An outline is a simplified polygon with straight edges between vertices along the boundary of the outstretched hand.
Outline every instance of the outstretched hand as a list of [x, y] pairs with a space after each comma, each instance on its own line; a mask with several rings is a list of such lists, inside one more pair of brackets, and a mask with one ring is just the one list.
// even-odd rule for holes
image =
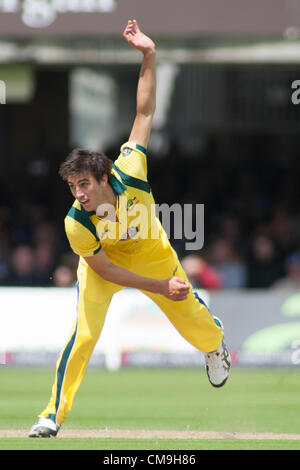
[[127, 25], [124, 31], [123, 36], [130, 45], [144, 53], [149, 52], [155, 52], [155, 45], [153, 41], [141, 31], [138, 24], [136, 20], [129, 20]]

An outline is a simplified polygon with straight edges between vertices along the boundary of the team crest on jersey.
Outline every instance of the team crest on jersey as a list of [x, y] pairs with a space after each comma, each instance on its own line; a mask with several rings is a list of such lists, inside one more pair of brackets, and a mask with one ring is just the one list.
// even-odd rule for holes
[[129, 199], [127, 203], [127, 207], [126, 208], [128, 212], [132, 207], [133, 206], [139, 203], [139, 202], [136, 197], [133, 197], [133, 199]]
[[126, 157], [127, 156], [132, 152], [132, 149], [131, 149], [127, 147], [123, 149], [122, 152], [122, 156]]

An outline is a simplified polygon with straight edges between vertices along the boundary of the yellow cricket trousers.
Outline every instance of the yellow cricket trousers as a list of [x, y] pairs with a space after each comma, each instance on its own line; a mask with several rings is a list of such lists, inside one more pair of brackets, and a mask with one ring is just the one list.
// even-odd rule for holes
[[[78, 294], [77, 317], [66, 344], [61, 353], [57, 362], [55, 377], [50, 400], [46, 408], [39, 416], [50, 416], [58, 424], [63, 423], [72, 408], [74, 399], [87, 367], [91, 355], [100, 335], [108, 308], [114, 294], [123, 287], [104, 280], [91, 269], [87, 265], [84, 260], [80, 260], [78, 271]], [[192, 287], [186, 300], [180, 301], [172, 301], [158, 294], [143, 292], [148, 296], [158, 305], [181, 335], [196, 348], [203, 352], [209, 352], [217, 349], [222, 340], [223, 332], [215, 323], [205, 304], [193, 293]], [[112, 262], [128, 269], [136, 273], [150, 278], [165, 279], [175, 275], [187, 280], [179, 261], [166, 236], [162, 236], [159, 240], [145, 240], [129, 253], [126, 249], [126, 242], [121, 246], [124, 250], [105, 249], [106, 253]]]

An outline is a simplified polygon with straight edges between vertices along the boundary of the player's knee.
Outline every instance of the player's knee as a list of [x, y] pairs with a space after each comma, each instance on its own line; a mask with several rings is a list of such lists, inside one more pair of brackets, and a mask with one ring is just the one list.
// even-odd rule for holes
[[89, 332], [87, 332], [80, 335], [79, 348], [80, 349], [84, 350], [85, 349], [92, 349], [95, 345], [98, 339], [99, 335], [93, 335]]

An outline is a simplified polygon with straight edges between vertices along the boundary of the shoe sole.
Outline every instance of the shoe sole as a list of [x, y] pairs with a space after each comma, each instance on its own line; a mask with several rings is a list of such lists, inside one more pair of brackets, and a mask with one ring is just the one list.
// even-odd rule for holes
[[220, 388], [220, 387], [224, 386], [228, 379], [229, 375], [219, 384], [215, 384], [212, 382], [211, 381], [208, 374], [208, 368], [206, 365], [206, 371], [208, 379], [211, 385], [216, 388]]
[[49, 430], [50, 429], [45, 427], [41, 427], [34, 431], [28, 435], [28, 437], [33, 438], [47, 438], [56, 437], [57, 433], [57, 432]]
[[[211, 385], [216, 388], [220, 388], [220, 387], [224, 386], [227, 381], [229, 377], [229, 373], [228, 372], [228, 376], [219, 384], [215, 384], [212, 382], [211, 382], [208, 371], [208, 366], [206, 366], [206, 371], [208, 379]], [[218, 317], [214, 316], [213, 317], [213, 318], [217, 326], [219, 326], [222, 330], [224, 334], [224, 327], [222, 322]], [[229, 371], [230, 371], [232, 365], [230, 359]], [[229, 356], [230, 358], [229, 350], [228, 352], [227, 347], [225, 347]], [[224, 339], [222, 340], [223, 346], [223, 347], [225, 346], [224, 343]]]

